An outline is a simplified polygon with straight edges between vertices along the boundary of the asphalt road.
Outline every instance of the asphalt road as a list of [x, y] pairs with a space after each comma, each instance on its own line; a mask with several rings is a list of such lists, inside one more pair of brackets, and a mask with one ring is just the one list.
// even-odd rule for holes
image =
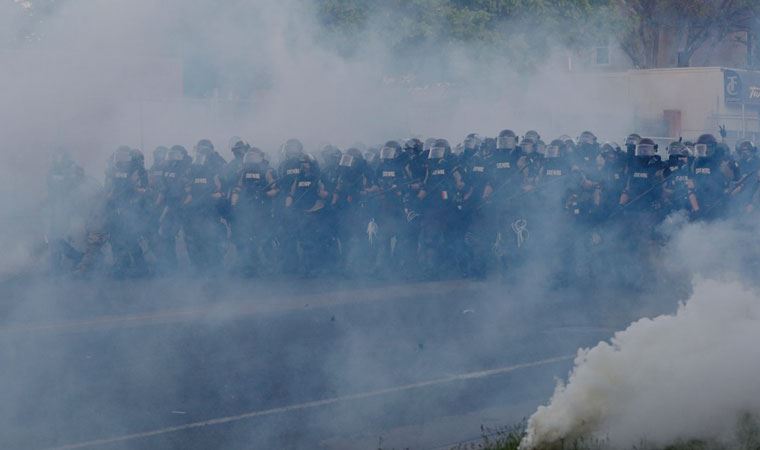
[[549, 399], [557, 377], [566, 377], [577, 349], [607, 338], [639, 312], [610, 307], [609, 293], [561, 290], [520, 290], [496, 283], [457, 281], [408, 284], [359, 284], [342, 281], [260, 281], [176, 279], [141, 281], [74, 281], [66, 279], [26, 278], [0, 284], [0, 449], [88, 448], [117, 449], [260, 449], [439, 448], [479, 435], [479, 424], [513, 424]]

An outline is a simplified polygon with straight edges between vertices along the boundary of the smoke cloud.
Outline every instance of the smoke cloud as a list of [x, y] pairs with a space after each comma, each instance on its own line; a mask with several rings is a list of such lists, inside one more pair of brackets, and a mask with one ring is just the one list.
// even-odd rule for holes
[[696, 439], [732, 441], [741, 417], [760, 415], [760, 384], [756, 375], [760, 369], [760, 352], [756, 344], [760, 336], [760, 297], [755, 280], [749, 275], [754, 248], [751, 227], [742, 221], [687, 225], [676, 232], [664, 253], [664, 266], [687, 277], [694, 275], [692, 296], [680, 305], [675, 313], [640, 319], [618, 333], [608, 342], [600, 342], [596, 347], [579, 350], [567, 382], [559, 382], [548, 405], [540, 407], [529, 420], [528, 433], [522, 444], [523, 449], [540, 448], [567, 439], [592, 437], [603, 441], [613, 448], [624, 448], [646, 443], [662, 447], [681, 440]]

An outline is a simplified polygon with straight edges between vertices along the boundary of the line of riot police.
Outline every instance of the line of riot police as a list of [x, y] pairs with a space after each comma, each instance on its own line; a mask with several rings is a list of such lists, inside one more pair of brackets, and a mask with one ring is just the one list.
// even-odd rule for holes
[[[484, 277], [493, 273], [504, 275], [539, 254], [543, 269], [561, 277], [568, 267], [581, 267], [590, 253], [610, 251], [647, 259], [662, 241], [657, 226], [675, 213], [694, 221], [749, 214], [758, 202], [758, 154], [750, 141], [739, 141], [733, 153], [709, 133], [694, 142], [671, 142], [662, 158], [654, 141], [631, 134], [622, 147], [614, 143], [600, 144], [593, 133], [585, 131], [575, 140], [565, 135], [546, 144], [535, 130], [520, 138], [511, 130], [502, 130], [495, 139], [471, 134], [453, 149], [445, 139], [390, 141], [376, 149], [323, 147], [318, 158], [306, 152], [300, 141], [291, 138], [282, 146], [279, 166], [273, 166], [265, 152], [236, 137], [230, 140], [231, 162], [226, 162], [209, 140], [198, 141], [192, 157], [182, 145], [155, 148], [151, 167], [146, 168], [141, 151], [120, 146], [109, 159], [104, 190], [88, 219], [86, 246], [78, 250], [66, 245], [55, 246], [54, 261], [69, 259], [76, 273], [87, 274], [97, 268], [105, 243], [110, 243], [114, 274], [125, 276], [172, 273], [180, 268], [178, 250], [184, 249], [192, 268], [205, 275], [228, 271], [245, 276], [293, 275], [398, 278]], [[63, 197], [65, 189], [49, 180], [73, 176], [71, 160], [53, 166], [48, 180], [52, 192]]]

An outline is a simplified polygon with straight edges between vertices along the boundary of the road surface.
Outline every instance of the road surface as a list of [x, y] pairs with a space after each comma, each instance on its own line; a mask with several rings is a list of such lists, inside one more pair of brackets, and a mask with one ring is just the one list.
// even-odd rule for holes
[[39, 277], [6, 281], [0, 285], [0, 449], [92, 448], [97, 449], [312, 449], [443, 448], [478, 436], [480, 425], [506, 425], [520, 421], [550, 397], [557, 377], [566, 377], [577, 349], [605, 339], [635, 316], [616, 310], [603, 293], [519, 289], [493, 282], [445, 281], [430, 283], [359, 283], [334, 280], [321, 281], [283, 280], [276, 281], [178, 278], [134, 281], [84, 281]]

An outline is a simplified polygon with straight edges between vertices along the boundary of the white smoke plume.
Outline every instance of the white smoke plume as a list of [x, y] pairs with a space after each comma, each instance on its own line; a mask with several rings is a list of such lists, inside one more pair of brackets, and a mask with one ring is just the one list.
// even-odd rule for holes
[[593, 348], [580, 350], [567, 383], [559, 383], [548, 406], [541, 406], [529, 420], [527, 435], [521, 445], [522, 449], [542, 448], [564, 439], [591, 437], [607, 441], [612, 448], [629, 448], [644, 441], [654, 445], [667, 445], [682, 439], [729, 439], [734, 433], [738, 419], [743, 414], [760, 415], [760, 317], [760, 293], [736, 281], [703, 280], [695, 283], [693, 296], [674, 314], [639, 320], [614, 336], [610, 342], [602, 342]]

